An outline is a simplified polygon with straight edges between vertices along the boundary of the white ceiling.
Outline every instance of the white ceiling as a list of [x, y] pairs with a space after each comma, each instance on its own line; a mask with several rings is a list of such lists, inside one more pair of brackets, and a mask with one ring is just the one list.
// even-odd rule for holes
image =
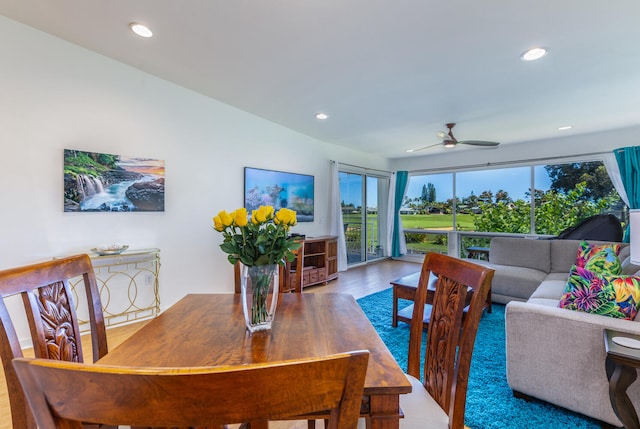
[[[389, 158], [435, 154], [446, 149], [408, 154], [404, 150], [437, 143], [436, 133], [447, 122], [457, 122], [456, 138], [500, 141], [505, 144], [640, 125], [640, 0], [323, 0], [0, 0], [0, 14], [312, 137]], [[532, 46], [547, 46], [551, 52], [538, 62], [524, 63], [518, 55]], [[148, 24], [155, 36], [145, 40], [130, 32], [127, 25], [133, 21]], [[313, 115], [321, 110], [331, 117], [319, 122]], [[573, 130], [559, 132], [556, 128], [572, 124]]]

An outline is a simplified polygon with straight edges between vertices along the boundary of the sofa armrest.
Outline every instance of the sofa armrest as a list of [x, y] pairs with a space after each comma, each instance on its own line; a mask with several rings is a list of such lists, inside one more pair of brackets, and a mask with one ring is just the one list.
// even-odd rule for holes
[[[602, 330], [607, 328], [640, 335], [640, 323], [529, 303], [511, 302], [505, 307], [507, 380], [511, 389], [589, 416], [617, 426], [621, 425], [614, 413], [610, 403], [605, 366], [606, 355]], [[640, 403], [640, 383], [635, 383], [627, 390], [633, 403]]]

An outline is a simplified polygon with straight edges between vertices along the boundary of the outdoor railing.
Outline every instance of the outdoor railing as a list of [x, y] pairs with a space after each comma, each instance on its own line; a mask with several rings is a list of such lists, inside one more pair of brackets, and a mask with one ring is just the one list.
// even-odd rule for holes
[[[361, 255], [363, 251], [362, 236], [362, 223], [356, 223], [346, 222], [344, 225], [345, 238], [348, 255]], [[367, 241], [364, 250], [369, 256], [383, 256], [382, 252], [382, 248], [380, 244], [378, 235], [377, 222], [371, 220], [366, 222], [366, 235]]]
[[452, 255], [459, 257], [463, 257], [488, 255], [488, 251], [492, 237], [519, 237], [541, 239], [553, 237], [549, 235], [525, 234], [493, 232], [459, 231], [441, 230], [409, 229], [405, 229], [404, 232], [407, 245], [407, 255], [421, 257], [428, 252], [434, 252]]

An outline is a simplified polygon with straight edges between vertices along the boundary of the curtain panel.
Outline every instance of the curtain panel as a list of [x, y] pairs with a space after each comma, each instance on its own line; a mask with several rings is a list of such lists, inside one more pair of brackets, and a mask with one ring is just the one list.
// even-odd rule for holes
[[[621, 179], [626, 195], [628, 201], [628, 205], [631, 210], [636, 209], [640, 209], [640, 146], [635, 146], [616, 149], [614, 151]], [[624, 237], [624, 242], [629, 242], [630, 225], [627, 226]]]
[[340, 196], [339, 173], [339, 163], [336, 161], [331, 161], [331, 191], [330, 228], [331, 234], [338, 237], [338, 250], [337, 259], [338, 271], [342, 272], [347, 270], [347, 252], [345, 234], [343, 224], [342, 210]]
[[394, 257], [399, 257], [406, 253], [406, 245], [400, 217], [400, 211], [407, 187], [408, 183], [408, 171], [396, 171], [396, 178], [395, 197], [394, 206], [394, 216], [392, 242], [392, 251], [391, 255]]

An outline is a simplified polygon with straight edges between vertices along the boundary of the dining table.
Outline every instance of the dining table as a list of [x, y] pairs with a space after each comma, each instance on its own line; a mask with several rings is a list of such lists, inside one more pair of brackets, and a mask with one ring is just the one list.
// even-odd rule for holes
[[[370, 354], [365, 381], [361, 416], [368, 417], [368, 429], [398, 429], [402, 413], [399, 403], [399, 395], [411, 393], [411, 386], [404, 373], [352, 295], [336, 293], [279, 294], [276, 313], [271, 330], [250, 333], [246, 330], [240, 294], [188, 294], [163, 312], [99, 360], [99, 364], [123, 366], [172, 367], [229, 366], [310, 358], [357, 350], [368, 350]], [[252, 429], [267, 427], [268, 422], [251, 422]]]

